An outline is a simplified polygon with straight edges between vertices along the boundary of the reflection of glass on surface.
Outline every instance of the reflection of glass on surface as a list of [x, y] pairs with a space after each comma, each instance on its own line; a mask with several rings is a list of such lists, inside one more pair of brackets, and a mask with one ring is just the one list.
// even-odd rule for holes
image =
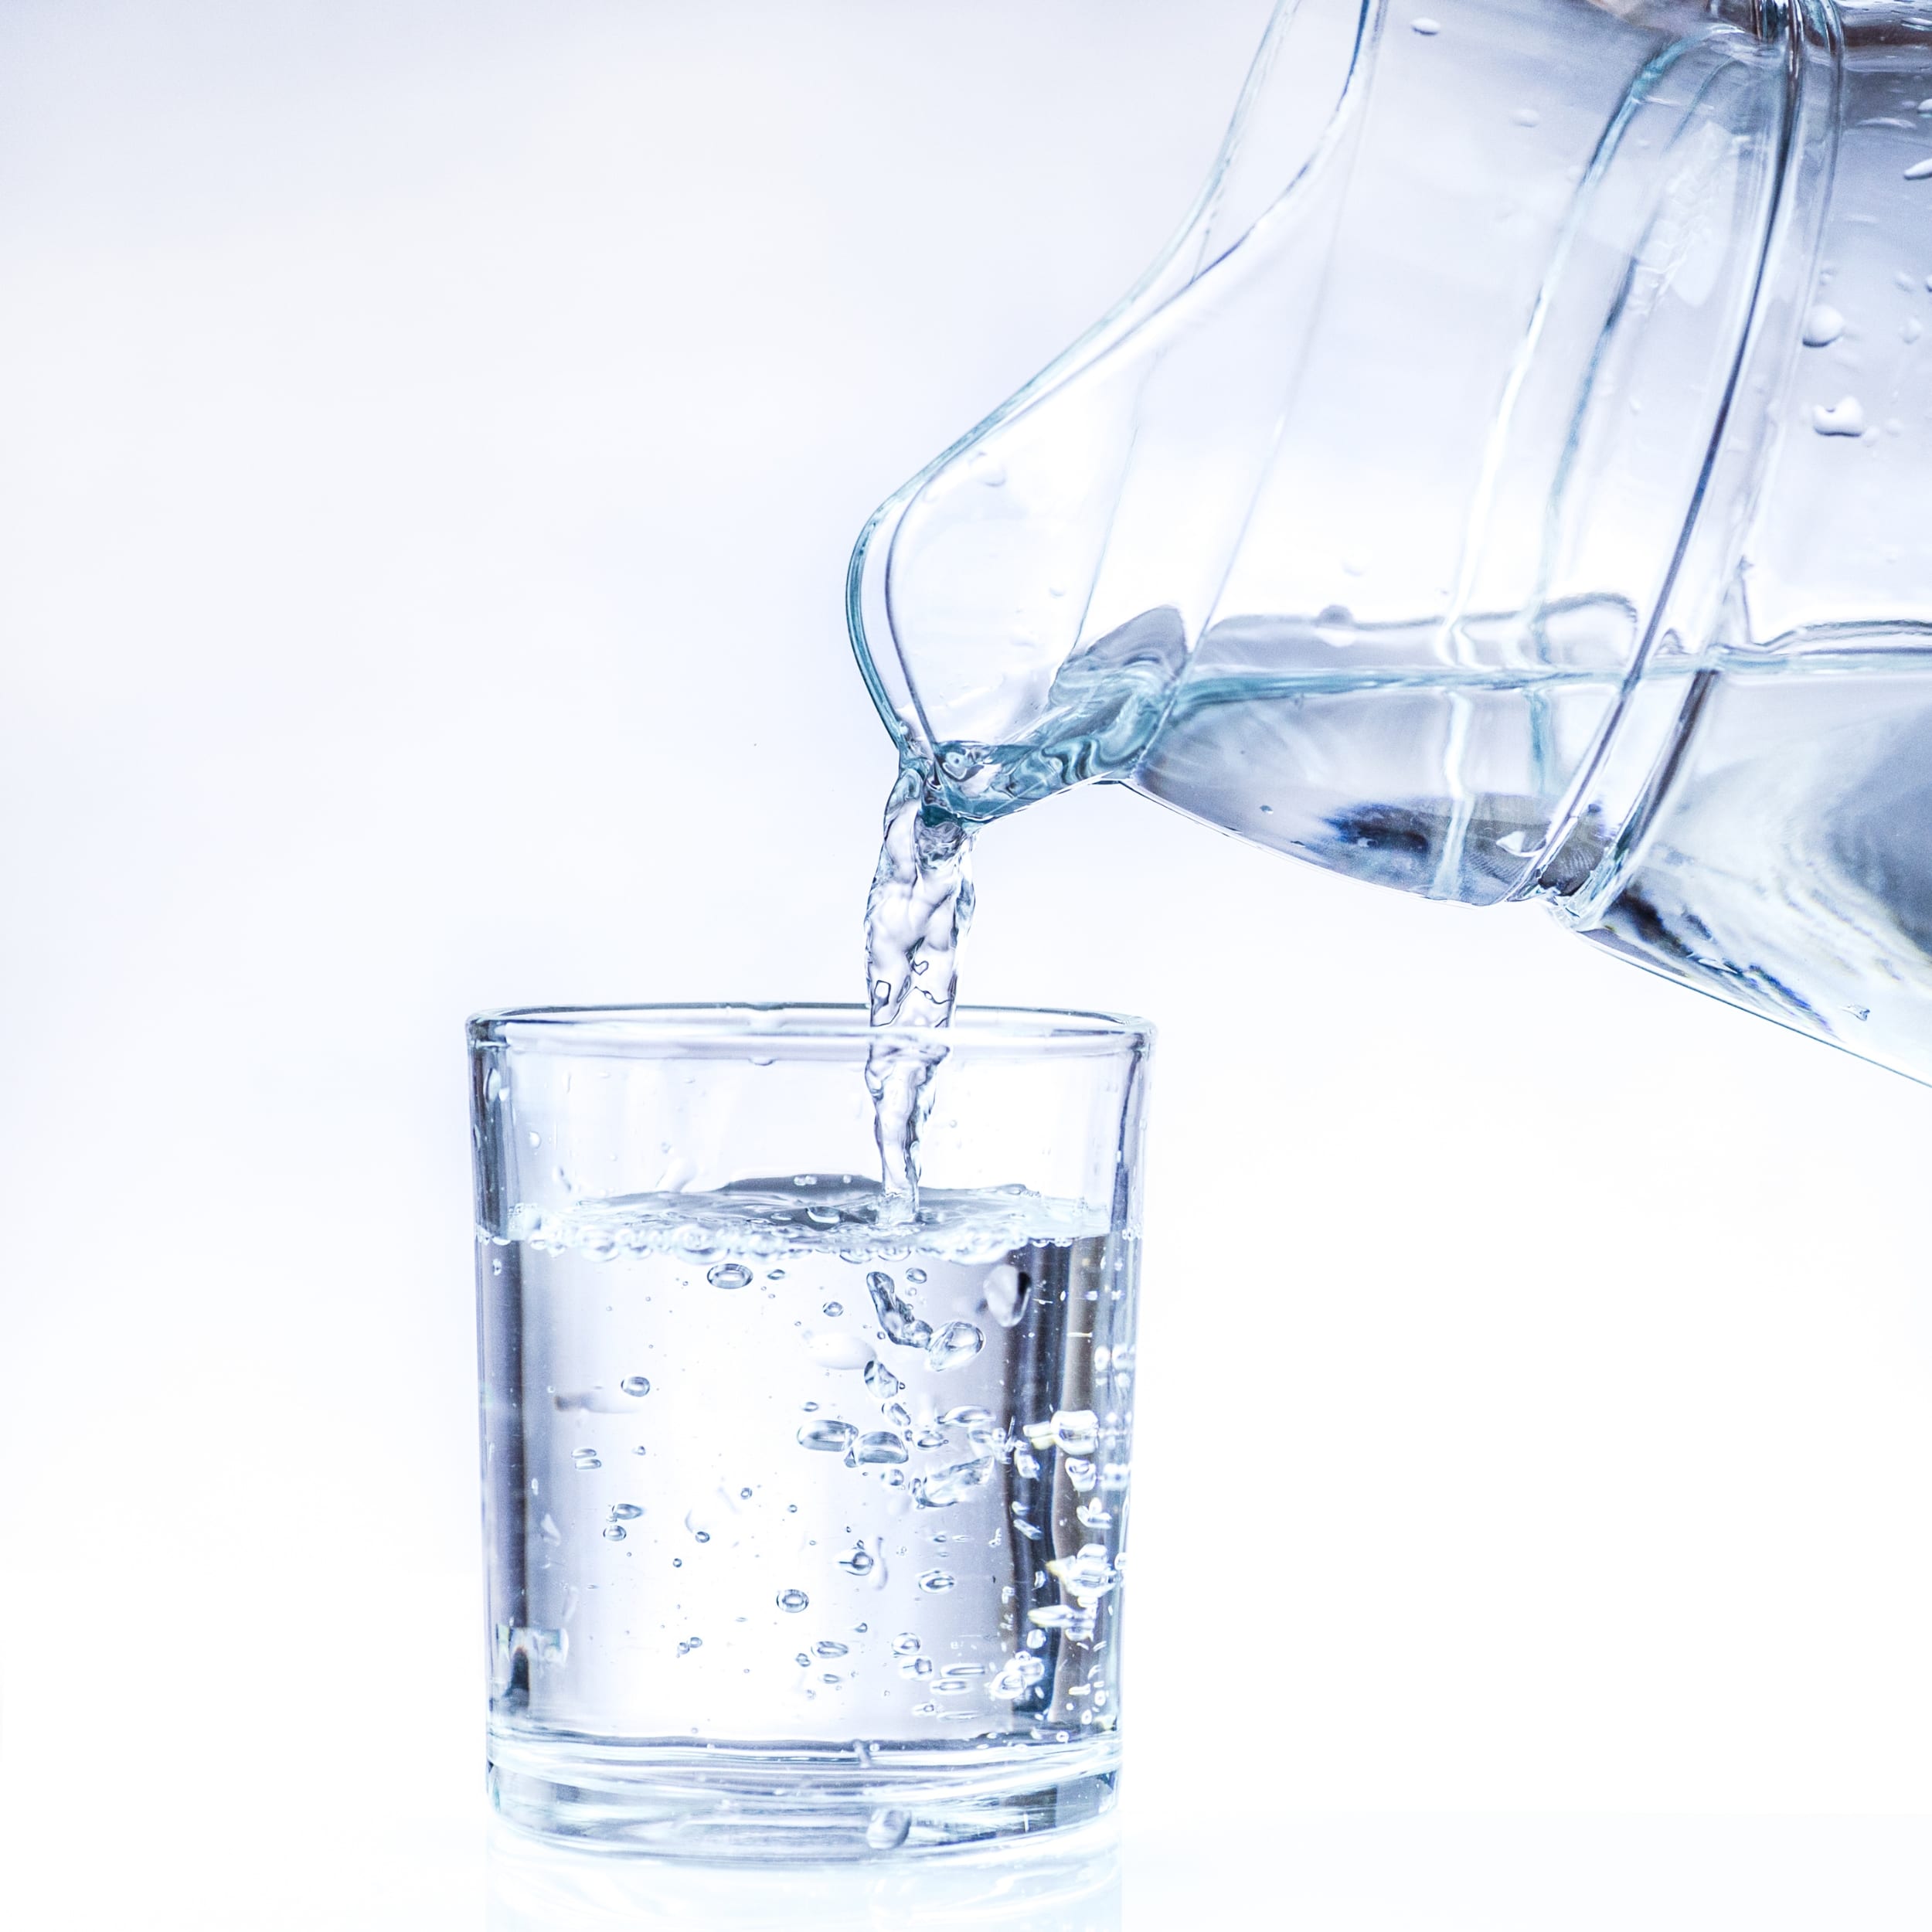
[[1032, 1843], [1008, 1842], [983, 1852], [946, 1852], [879, 1865], [721, 1866], [590, 1853], [530, 1838], [498, 1824], [490, 1838], [488, 1932], [607, 1932], [620, 1926], [638, 1932], [919, 1932], [921, 1927], [972, 1928], [972, 1932], [1120, 1932], [1121, 1894], [1117, 1834], [1108, 1822]]

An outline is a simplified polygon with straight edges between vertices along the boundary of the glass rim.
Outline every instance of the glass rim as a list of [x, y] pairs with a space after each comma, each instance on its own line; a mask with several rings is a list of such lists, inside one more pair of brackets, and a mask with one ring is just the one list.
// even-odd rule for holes
[[747, 1001], [515, 1007], [484, 1011], [470, 1016], [466, 1031], [472, 1049], [499, 1044], [523, 1051], [556, 1053], [625, 1053], [753, 1045], [768, 1049], [794, 1042], [805, 1048], [920, 1042], [961, 1048], [1047, 1054], [1110, 1053], [1148, 1048], [1155, 1036], [1152, 1024], [1134, 1016], [1097, 1010], [961, 1005], [944, 1030], [901, 1022], [874, 1026], [866, 1009], [855, 1002], [760, 1002]]

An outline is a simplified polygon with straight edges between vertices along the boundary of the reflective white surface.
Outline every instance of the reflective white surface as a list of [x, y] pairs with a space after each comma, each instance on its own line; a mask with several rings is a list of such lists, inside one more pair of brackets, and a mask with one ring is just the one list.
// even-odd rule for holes
[[[859, 913], [892, 760], [848, 661], [838, 609], [845, 546], [880, 494], [1032, 371], [1126, 284], [1185, 205], [1220, 130], [1265, 0], [819, 0], [689, 5], [73, 0], [0, 9], [0, 811], [7, 862], [0, 1430], [0, 1921], [119, 1932], [488, 1926], [463, 1014], [520, 1000], [854, 997]], [[1119, 794], [1052, 805], [985, 840], [968, 997], [1146, 1012], [1164, 1033], [1152, 1114], [1122, 1922], [1500, 1932], [1922, 1927], [1932, 1917], [1923, 1827], [1808, 1818], [1932, 1814], [1932, 1316], [1923, 1255], [1927, 1094], [1598, 958], [1536, 917], [1425, 907], [1248, 852]], [[787, 856], [758, 917], [718, 889], [719, 862], [779, 821]], [[1223, 989], [1268, 961], [1282, 1021], [1257, 1029]], [[1257, 1260], [1247, 1202], [1298, 1215], [1299, 1250]]]

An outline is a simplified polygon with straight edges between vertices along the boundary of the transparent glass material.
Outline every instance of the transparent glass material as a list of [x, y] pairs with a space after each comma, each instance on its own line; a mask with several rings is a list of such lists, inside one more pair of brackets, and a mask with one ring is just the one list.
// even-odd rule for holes
[[1834, 5], [1817, 0], [1281, 0], [1202, 199], [1173, 244], [1115, 312], [883, 505], [859, 540], [849, 584], [852, 634], [881, 713], [951, 811], [985, 820], [1083, 779], [1114, 779], [1241, 837], [1374, 883], [1476, 905], [1533, 896], [1635, 961], [1920, 1077], [1932, 1077], [1932, 3]]
[[498, 1809], [524, 1829], [599, 1845], [702, 1857], [861, 1857], [982, 1842], [1094, 1820], [1111, 1807], [1121, 1750], [1119, 1634], [1130, 1482], [1141, 1123], [1149, 1034], [1134, 1022], [1094, 1015], [962, 1009], [936, 1066], [916, 1212], [882, 1192], [865, 1063], [880, 1033], [857, 1008], [655, 1007], [502, 1013], [471, 1022], [490, 1668], [489, 1781]]

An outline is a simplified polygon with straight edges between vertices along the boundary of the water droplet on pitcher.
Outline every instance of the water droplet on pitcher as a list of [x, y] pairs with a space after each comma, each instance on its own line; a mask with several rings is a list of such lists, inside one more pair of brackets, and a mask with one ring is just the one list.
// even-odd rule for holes
[[777, 1607], [787, 1614], [798, 1614], [809, 1607], [809, 1597], [804, 1590], [792, 1587], [779, 1592], [775, 1599]]
[[651, 1386], [648, 1378], [641, 1375], [634, 1375], [624, 1379], [620, 1384], [621, 1389], [627, 1396], [640, 1398], [649, 1393]]
[[1815, 406], [1813, 413], [1813, 428], [1818, 435], [1829, 437], [1855, 437], [1862, 435], [1867, 425], [1862, 406], [1855, 397], [1847, 396], [1834, 406]]
[[934, 1569], [921, 1573], [917, 1580], [918, 1588], [930, 1594], [941, 1594], [955, 1587], [956, 1579], [951, 1573], [941, 1569]]
[[894, 1850], [903, 1846], [910, 1834], [912, 1820], [910, 1813], [903, 1809], [882, 1808], [874, 1811], [868, 1822], [865, 1835], [868, 1846], [876, 1850]]
[[717, 1264], [708, 1271], [707, 1280], [714, 1287], [727, 1290], [738, 1290], [749, 1285], [753, 1278], [751, 1269], [740, 1263], [727, 1262]]
[[1821, 303], [1812, 307], [1804, 320], [1801, 338], [1805, 346], [1816, 348], [1826, 346], [1838, 339], [1845, 328], [1845, 318], [1841, 312], [1830, 304]]
[[814, 1451], [842, 1454], [850, 1447], [858, 1433], [855, 1426], [841, 1420], [824, 1419], [801, 1426], [795, 1438], [801, 1447]]
[[927, 1347], [927, 1359], [934, 1372], [943, 1372], [955, 1369], [975, 1357], [985, 1345], [982, 1331], [969, 1321], [957, 1321], [948, 1323], [932, 1337]]
[[608, 1513], [610, 1517], [614, 1522], [636, 1520], [645, 1513], [641, 1507], [632, 1503], [625, 1502], [611, 1505]]

